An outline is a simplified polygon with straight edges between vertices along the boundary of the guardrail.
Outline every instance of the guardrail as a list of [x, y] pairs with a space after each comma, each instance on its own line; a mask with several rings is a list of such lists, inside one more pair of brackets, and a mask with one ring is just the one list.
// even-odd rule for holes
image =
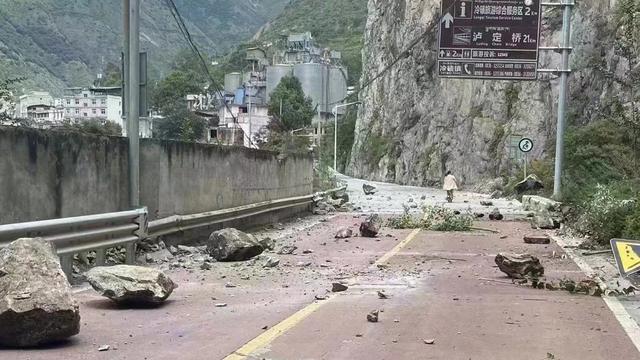
[[30, 237], [39, 237], [49, 241], [53, 244], [60, 258], [62, 268], [69, 280], [72, 272], [73, 258], [75, 254], [91, 251], [96, 251], [96, 265], [105, 265], [105, 251], [110, 248], [121, 247], [126, 248], [126, 261], [129, 265], [135, 262], [135, 247], [137, 241], [147, 236], [148, 213], [146, 208], [135, 210], [49, 220], [4, 225], [0, 225], [0, 248], [5, 247], [11, 242], [19, 238]]
[[275, 211], [307, 205], [312, 204], [315, 197], [329, 195], [337, 192], [346, 190], [346, 186], [327, 191], [305, 196], [275, 200], [220, 210], [188, 215], [177, 215], [149, 222], [148, 228], [148, 237], [153, 238], [174, 233], [196, 229], [226, 222], [250, 217]]
[[96, 266], [105, 265], [105, 253], [107, 249], [121, 247], [126, 248], [126, 264], [135, 263], [136, 242], [140, 240], [190, 230], [254, 216], [275, 211], [303, 206], [312, 204], [316, 197], [329, 195], [346, 190], [346, 186], [310, 195], [269, 201], [226, 209], [190, 215], [179, 215], [148, 222], [148, 212], [146, 208], [128, 211], [23, 223], [0, 225], [0, 249], [19, 238], [30, 237], [40, 237], [53, 243], [60, 258], [62, 268], [69, 280], [71, 278], [74, 254], [96, 251]]

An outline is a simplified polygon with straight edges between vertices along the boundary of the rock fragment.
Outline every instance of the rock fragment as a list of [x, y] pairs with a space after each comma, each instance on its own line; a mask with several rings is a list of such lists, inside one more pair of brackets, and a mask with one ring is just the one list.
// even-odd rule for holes
[[549, 236], [545, 235], [541, 235], [537, 234], [539, 235], [525, 235], [524, 238], [524, 242], [528, 244], [550, 244], [551, 240]]
[[368, 315], [367, 313], [367, 318], [366, 316], [368, 322], [377, 323], [379, 319], [379, 311], [377, 310], [373, 310], [375, 311], [371, 311]]
[[532, 278], [537, 278], [544, 275], [544, 268], [541, 264], [538, 258], [528, 254], [514, 254], [500, 253], [496, 256], [495, 261], [501, 271], [508, 275], [510, 277], [515, 279]]
[[377, 236], [381, 228], [382, 222], [381, 217], [377, 214], [373, 214], [368, 217], [365, 221], [361, 223], [360, 228], [360, 232], [362, 237], [368, 237], [372, 238]]
[[120, 303], [136, 305], [156, 305], [160, 304], [166, 300], [177, 286], [169, 277], [162, 272], [155, 269], [137, 266], [123, 265], [108, 267], [97, 267], [92, 269], [85, 274], [87, 280], [96, 291], [115, 302]]
[[377, 191], [377, 190], [376, 186], [369, 184], [365, 184], [367, 183], [363, 184], [363, 191], [365, 195], [372, 195], [376, 193]]
[[348, 286], [344, 284], [340, 283], [333, 283], [332, 286], [332, 292], [343, 292], [347, 290], [348, 290]]
[[335, 236], [336, 239], [342, 239], [351, 238], [353, 235], [353, 230], [349, 228], [342, 228], [340, 229], [339, 229]]
[[79, 333], [80, 327], [80, 316], [78, 304], [72, 295], [71, 287], [61, 268], [58, 257], [50, 243], [40, 238], [30, 239], [26, 238], [16, 240], [0, 251], [0, 346], [15, 347], [34, 347], [64, 340]]
[[264, 251], [264, 247], [253, 235], [245, 233], [233, 228], [228, 228], [212, 233], [207, 244], [207, 253], [218, 261], [243, 261], [248, 260], [260, 254]]
[[494, 208], [490, 214], [489, 215], [489, 219], [493, 221], [501, 221], [504, 219], [504, 215], [502, 214], [498, 208]]

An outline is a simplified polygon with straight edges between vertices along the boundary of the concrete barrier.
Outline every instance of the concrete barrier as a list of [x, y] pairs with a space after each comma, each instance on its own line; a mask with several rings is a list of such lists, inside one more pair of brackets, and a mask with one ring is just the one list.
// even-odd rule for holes
[[[5, 224], [128, 210], [128, 145], [126, 138], [91, 136], [74, 133], [7, 127], [0, 127], [0, 224]], [[296, 155], [280, 160], [275, 153], [236, 147], [227, 147], [145, 139], [141, 143], [141, 205], [148, 207], [151, 220], [176, 214], [185, 215], [234, 207], [271, 200], [307, 195], [313, 193], [313, 172], [311, 155]]]

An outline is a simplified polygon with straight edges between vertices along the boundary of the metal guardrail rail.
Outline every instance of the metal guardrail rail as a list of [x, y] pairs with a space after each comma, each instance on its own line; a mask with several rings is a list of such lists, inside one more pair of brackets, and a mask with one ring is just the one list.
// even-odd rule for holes
[[126, 248], [126, 261], [129, 265], [135, 262], [135, 247], [137, 241], [147, 236], [148, 213], [146, 208], [135, 210], [75, 217], [4, 225], [0, 225], [0, 249], [17, 239], [28, 237], [32, 238], [39, 237], [52, 242], [60, 258], [62, 268], [69, 280], [72, 272], [73, 258], [75, 254], [91, 251], [96, 251], [96, 265], [104, 265], [106, 249], [118, 247]]
[[346, 190], [346, 186], [331, 190], [310, 195], [269, 201], [232, 208], [189, 215], [177, 215], [166, 218], [148, 222], [148, 212], [146, 208], [128, 211], [40, 221], [4, 225], [0, 225], [0, 249], [17, 239], [28, 237], [40, 237], [53, 243], [60, 258], [62, 268], [69, 280], [71, 278], [74, 255], [91, 251], [96, 251], [96, 266], [105, 265], [105, 253], [107, 249], [121, 247], [126, 248], [126, 263], [132, 265], [135, 261], [136, 243], [141, 240], [199, 228], [250, 217], [270, 212], [312, 204], [316, 197], [329, 195]]
[[327, 191], [305, 196], [268, 201], [226, 209], [189, 215], [177, 215], [149, 222], [148, 228], [148, 237], [153, 238], [174, 233], [196, 229], [226, 222], [255, 216], [275, 211], [297, 207], [312, 204], [315, 197], [329, 195], [337, 192], [346, 190], [346, 186]]

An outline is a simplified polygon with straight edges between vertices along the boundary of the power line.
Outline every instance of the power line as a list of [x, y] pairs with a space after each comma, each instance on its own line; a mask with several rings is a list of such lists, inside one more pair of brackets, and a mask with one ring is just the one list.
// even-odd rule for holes
[[[237, 124], [238, 120], [231, 110], [225, 99], [225, 96], [221, 88], [210, 73], [208, 65], [194, 41], [182, 17], [173, 0], [166, 0], [166, 3], [181, 33], [187, 42], [190, 48], [198, 58], [208, 78], [215, 90], [219, 95], [222, 102], [232, 118], [234, 123]], [[251, 138], [250, 134], [244, 134], [251, 145], [256, 145]]]
[[338, 101], [328, 104], [331, 105], [337, 105], [342, 103], [351, 98], [355, 95], [359, 95], [362, 91], [370, 86], [377, 80], [398, 63], [409, 56], [411, 51], [428, 35], [439, 25], [439, 22], [436, 22], [419, 36], [412, 41], [407, 48], [400, 53], [395, 59], [382, 70], [372, 78], [362, 85], [358, 90], [351, 94]]

